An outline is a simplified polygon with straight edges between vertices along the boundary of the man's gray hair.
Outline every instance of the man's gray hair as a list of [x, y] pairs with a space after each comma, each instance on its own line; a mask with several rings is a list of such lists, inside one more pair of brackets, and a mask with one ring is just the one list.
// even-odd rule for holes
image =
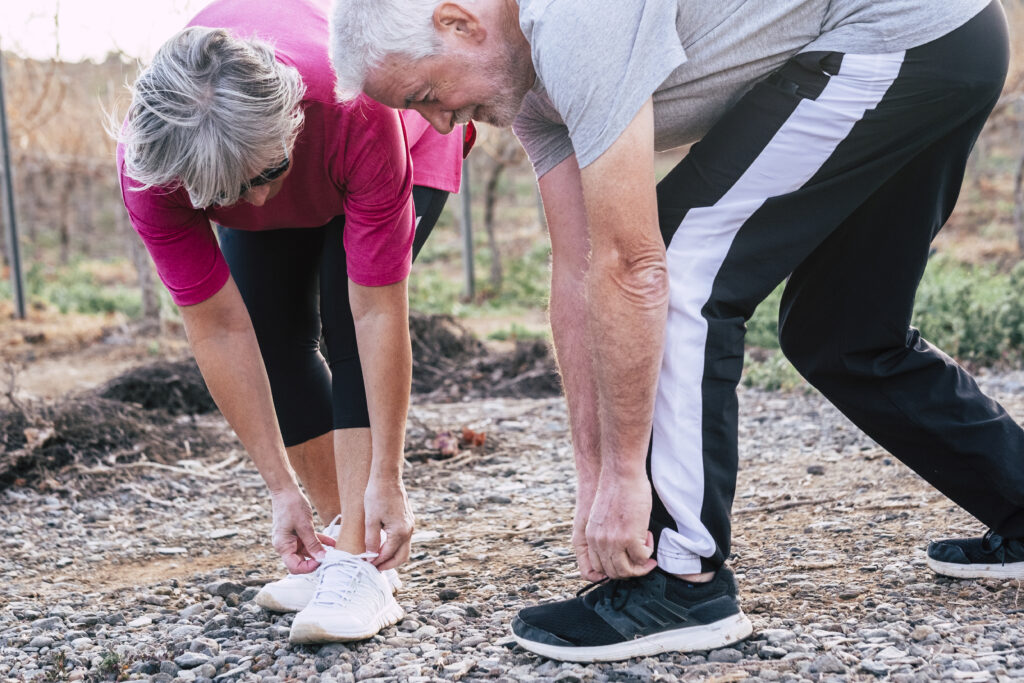
[[273, 46], [260, 40], [235, 38], [223, 29], [189, 26], [167, 41], [132, 86], [132, 98], [126, 120], [117, 137], [124, 146], [127, 175], [147, 187], [185, 187], [195, 208], [234, 204], [256, 174], [281, 162], [292, 147], [304, 120], [300, 104], [306, 90], [298, 70], [276, 61]]
[[330, 21], [330, 55], [336, 76], [336, 94], [342, 101], [354, 98], [362, 91], [368, 72], [380, 64], [390, 55], [400, 55], [412, 59], [419, 59], [437, 54], [441, 51], [442, 44], [433, 23], [433, 12], [443, 0], [334, 0]]

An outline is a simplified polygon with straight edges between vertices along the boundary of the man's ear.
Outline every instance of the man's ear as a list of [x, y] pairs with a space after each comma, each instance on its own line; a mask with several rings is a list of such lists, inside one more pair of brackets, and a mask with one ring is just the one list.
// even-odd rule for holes
[[479, 15], [471, 11], [466, 7], [456, 2], [443, 2], [435, 8], [433, 15], [434, 26], [440, 35], [469, 41], [473, 43], [481, 43], [486, 37], [486, 31]]

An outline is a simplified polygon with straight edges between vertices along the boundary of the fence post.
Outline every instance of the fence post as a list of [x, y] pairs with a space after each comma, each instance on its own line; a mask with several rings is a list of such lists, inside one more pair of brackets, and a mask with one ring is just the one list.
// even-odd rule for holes
[[463, 159], [462, 180], [460, 194], [461, 216], [461, 229], [463, 240], [463, 256], [465, 283], [464, 296], [467, 301], [472, 301], [475, 296], [475, 282], [471, 208], [470, 171], [469, 158]]
[[24, 319], [26, 315], [24, 289], [21, 269], [19, 245], [16, 221], [15, 201], [13, 188], [12, 169], [10, 158], [10, 146], [7, 121], [6, 106], [4, 95], [3, 66], [3, 52], [0, 48], [0, 142], [3, 148], [3, 169], [5, 184], [5, 191], [7, 210], [7, 223], [6, 238], [8, 253], [8, 262], [11, 272], [12, 289], [15, 302], [15, 313], [18, 319]]

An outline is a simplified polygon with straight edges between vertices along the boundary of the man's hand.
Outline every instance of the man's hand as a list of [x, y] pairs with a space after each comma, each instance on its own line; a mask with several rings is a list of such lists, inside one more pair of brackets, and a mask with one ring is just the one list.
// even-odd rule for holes
[[590, 517], [597, 486], [597, 481], [584, 476], [584, 470], [579, 470], [576, 503], [572, 538], [572, 542], [581, 576], [584, 580], [595, 582], [605, 579], [606, 575], [595, 570], [590, 560], [589, 551], [589, 546], [586, 535], [586, 530]]
[[[401, 477], [383, 477], [371, 476], [364, 495], [365, 523], [365, 543], [367, 552], [378, 552], [377, 556], [372, 563], [381, 571], [399, 566], [409, 558], [411, 538], [413, 531], [414, 519]], [[381, 542], [382, 531], [384, 538]]]
[[[616, 580], [646, 575], [658, 564], [651, 557], [653, 550], [653, 537], [648, 528], [652, 503], [650, 484], [642, 470], [637, 476], [615, 475], [604, 469], [597, 489], [586, 526], [585, 540], [590, 576], [603, 575]], [[581, 574], [585, 568], [581, 561]]]
[[317, 568], [325, 553], [321, 541], [313, 527], [313, 513], [308, 501], [298, 488], [294, 487], [271, 493], [273, 519], [272, 542], [274, 548], [281, 556], [289, 572], [295, 574], [309, 573]]

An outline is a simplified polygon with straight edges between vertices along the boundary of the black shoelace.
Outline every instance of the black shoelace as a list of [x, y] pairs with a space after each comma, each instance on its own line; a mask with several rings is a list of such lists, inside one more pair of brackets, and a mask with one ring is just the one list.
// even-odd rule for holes
[[577, 591], [576, 596], [581, 597], [586, 593], [600, 586], [609, 585], [610, 589], [609, 593], [600, 599], [608, 601], [613, 610], [618, 611], [622, 609], [627, 603], [632, 592], [640, 586], [640, 581], [645, 577], [635, 577], [628, 579], [618, 579], [612, 580], [607, 578], [591, 583]]
[[1024, 544], [1019, 540], [1007, 539], [989, 529], [983, 537], [981, 543], [981, 548], [985, 553], [994, 555], [1003, 566], [1009, 562], [1018, 562], [1024, 559]]

